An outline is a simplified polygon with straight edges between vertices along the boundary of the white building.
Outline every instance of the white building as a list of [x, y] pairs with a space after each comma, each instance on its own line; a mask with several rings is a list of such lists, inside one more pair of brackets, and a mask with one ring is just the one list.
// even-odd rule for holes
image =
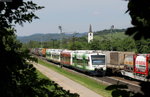
[[91, 43], [89, 42], [93, 41], [93, 36], [92, 27], [91, 24], [89, 29], [88, 36], [88, 43]]

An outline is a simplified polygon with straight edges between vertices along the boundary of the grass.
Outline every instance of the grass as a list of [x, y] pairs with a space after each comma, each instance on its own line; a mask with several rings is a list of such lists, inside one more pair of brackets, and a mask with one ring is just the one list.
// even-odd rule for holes
[[92, 90], [101, 95], [105, 97], [111, 97], [111, 91], [108, 91], [104, 89], [107, 87], [107, 86], [103, 84], [102, 85], [99, 81], [98, 83], [97, 81], [82, 75], [76, 74], [78, 73], [70, 72], [68, 71], [56, 66], [52, 65], [47, 62], [44, 61], [40, 59], [38, 59], [38, 63], [43, 65], [61, 74], [71, 79], [72, 80], [73, 80]]
[[43, 74], [38, 70], [36, 70], [37, 73], [39, 78], [42, 78], [50, 80], [50, 79]]

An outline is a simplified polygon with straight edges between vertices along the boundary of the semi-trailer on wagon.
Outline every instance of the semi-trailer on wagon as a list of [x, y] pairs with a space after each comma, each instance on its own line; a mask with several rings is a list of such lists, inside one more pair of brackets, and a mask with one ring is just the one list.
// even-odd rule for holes
[[126, 60], [125, 64], [125, 68], [126, 69], [122, 70], [122, 75], [124, 75], [134, 79], [136, 79], [144, 81], [148, 81], [150, 76], [150, 54], [135, 54], [132, 56], [128, 57], [128, 60]]

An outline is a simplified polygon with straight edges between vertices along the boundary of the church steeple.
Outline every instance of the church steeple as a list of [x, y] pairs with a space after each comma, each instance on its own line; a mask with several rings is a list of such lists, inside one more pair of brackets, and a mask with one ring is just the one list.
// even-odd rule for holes
[[92, 27], [90, 23], [89, 32], [92, 32]]
[[88, 35], [88, 43], [90, 43], [93, 39], [93, 35], [91, 23], [90, 25]]

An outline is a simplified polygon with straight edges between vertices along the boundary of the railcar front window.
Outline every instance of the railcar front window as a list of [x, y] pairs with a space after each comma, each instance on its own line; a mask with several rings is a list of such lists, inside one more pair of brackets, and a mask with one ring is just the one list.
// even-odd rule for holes
[[92, 63], [92, 65], [104, 65], [105, 63], [105, 55], [91, 55]]

